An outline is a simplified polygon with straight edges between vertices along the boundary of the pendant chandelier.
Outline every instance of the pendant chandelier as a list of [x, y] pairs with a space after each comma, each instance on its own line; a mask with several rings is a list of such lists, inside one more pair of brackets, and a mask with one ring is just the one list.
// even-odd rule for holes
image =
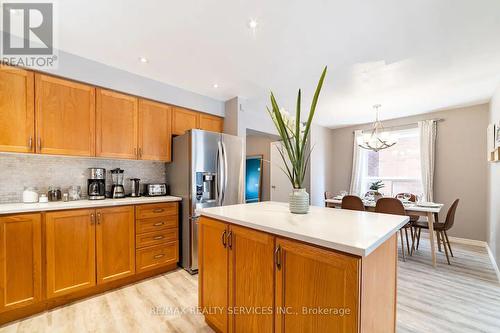
[[396, 141], [389, 132], [386, 132], [379, 118], [379, 108], [381, 107], [380, 103], [373, 106], [376, 113], [376, 119], [373, 125], [373, 127], [370, 133], [364, 133], [361, 144], [358, 141], [358, 146], [364, 149], [371, 150], [377, 152], [384, 149], [391, 147], [396, 144]]

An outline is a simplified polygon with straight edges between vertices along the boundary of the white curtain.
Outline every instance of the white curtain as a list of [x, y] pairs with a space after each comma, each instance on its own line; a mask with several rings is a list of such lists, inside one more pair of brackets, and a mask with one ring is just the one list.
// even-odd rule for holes
[[423, 190], [423, 200], [431, 202], [433, 201], [433, 183], [435, 163], [435, 146], [437, 129], [436, 128], [436, 120], [427, 120], [423, 121], [419, 121], [418, 124], [420, 135], [420, 148], [421, 170], [421, 174]]
[[363, 135], [361, 130], [356, 130], [354, 133], [353, 158], [352, 171], [350, 189], [350, 194], [362, 195], [361, 190], [362, 192], [362, 186], [363, 180], [362, 178], [365, 165], [365, 154], [360, 150], [363, 149], [359, 147], [358, 144], [362, 139]]

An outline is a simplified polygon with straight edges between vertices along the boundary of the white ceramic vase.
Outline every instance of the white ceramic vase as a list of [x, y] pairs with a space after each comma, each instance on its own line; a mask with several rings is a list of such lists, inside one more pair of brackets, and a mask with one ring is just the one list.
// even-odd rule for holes
[[300, 188], [302, 189], [293, 189], [293, 192], [289, 194], [289, 208], [291, 213], [298, 214], [304, 214], [308, 213], [309, 209], [309, 194], [307, 193], [305, 188]]

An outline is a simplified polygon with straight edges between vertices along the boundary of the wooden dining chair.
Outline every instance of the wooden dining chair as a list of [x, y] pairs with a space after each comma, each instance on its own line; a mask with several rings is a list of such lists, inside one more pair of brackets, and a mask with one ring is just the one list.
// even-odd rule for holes
[[[459, 199], [456, 199], [450, 207], [447, 213], [445, 222], [434, 222], [433, 227], [437, 237], [436, 236], [439, 248], [442, 241], [448, 263], [450, 266], [450, 262], [448, 252], [449, 251], [452, 257], [454, 257], [448, 237], [447, 231], [453, 227], [454, 223], [455, 215], [457, 207], [458, 207]], [[428, 225], [427, 222], [417, 222], [413, 224], [414, 228], [418, 229], [417, 238], [417, 250], [419, 245], [421, 230], [424, 229], [428, 229]], [[435, 220], [438, 221], [438, 219]]]
[[[388, 214], [401, 215], [406, 216], [405, 209], [401, 201], [395, 198], [390, 198], [387, 197], [379, 199], [376, 203], [375, 212]], [[407, 247], [408, 253], [410, 253], [410, 248], [408, 235], [407, 230], [411, 225], [409, 221], [407, 224], [400, 229], [400, 238], [401, 242], [402, 254], [403, 261], [405, 261], [405, 254], [403, 233], [403, 229], [405, 230]]]
[[[334, 198], [334, 194], [332, 192], [326, 191], [324, 193], [324, 197], [325, 201], [327, 199], [332, 199]], [[326, 201], [325, 203], [325, 207], [331, 207], [331, 205], [329, 205]]]
[[361, 211], [365, 211], [365, 207], [363, 202], [361, 198], [357, 196], [351, 195], [347, 195], [342, 198], [341, 208], [343, 209]]

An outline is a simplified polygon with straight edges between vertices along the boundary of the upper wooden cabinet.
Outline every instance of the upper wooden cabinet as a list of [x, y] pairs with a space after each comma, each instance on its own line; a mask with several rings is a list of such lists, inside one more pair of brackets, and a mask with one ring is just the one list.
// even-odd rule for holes
[[156, 160], [168, 162], [171, 161], [171, 130], [172, 108], [168, 105], [141, 99], [139, 101], [139, 130], [138, 134], [139, 158], [143, 160]]
[[97, 269], [97, 283], [101, 284], [135, 274], [135, 234], [134, 225], [135, 223], [133, 206], [104, 208], [96, 210], [96, 247]]
[[138, 99], [135, 97], [103, 89], [98, 88], [96, 94], [97, 94], [96, 123], [96, 156], [103, 157], [131, 159], [135, 159], [138, 157], [137, 144], [138, 122]]
[[20, 69], [4, 66], [0, 66], [0, 151], [17, 152], [34, 152], [35, 135], [34, 130], [34, 73]]
[[17, 308], [33, 304], [41, 300], [42, 283], [41, 230], [41, 218], [40, 214], [21, 214], [12, 216], [0, 217], [0, 312]]
[[47, 298], [55, 297], [72, 293], [84, 289], [90, 288], [96, 284], [95, 239], [95, 211], [90, 209], [84, 209], [80, 210], [74, 210], [50, 212], [46, 213], [45, 217], [46, 269], [46, 286]]
[[200, 129], [214, 132], [223, 132], [223, 119], [219, 117], [206, 114], [199, 114], [199, 127]]
[[172, 135], [181, 135], [190, 129], [194, 129], [198, 128], [199, 124], [199, 115], [197, 112], [182, 108], [178, 107], [174, 107], [172, 115]]
[[36, 122], [36, 149], [37, 153], [83, 156], [94, 156], [95, 152], [95, 89], [91, 86], [36, 73], [35, 78], [35, 94], [36, 102], [35, 106]]

